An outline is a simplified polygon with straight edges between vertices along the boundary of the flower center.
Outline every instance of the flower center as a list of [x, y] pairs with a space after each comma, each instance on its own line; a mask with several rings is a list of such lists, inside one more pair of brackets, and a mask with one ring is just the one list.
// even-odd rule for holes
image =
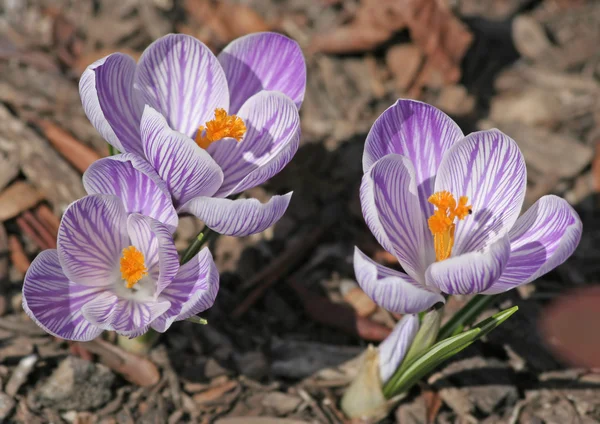
[[126, 282], [126, 287], [130, 289], [134, 287], [143, 277], [147, 275], [147, 269], [144, 262], [144, 255], [135, 246], [130, 246], [122, 250], [122, 256], [120, 260], [120, 269], [123, 280]]
[[228, 115], [226, 111], [220, 107], [215, 110], [215, 118], [205, 123], [205, 125], [199, 127], [195, 141], [200, 147], [206, 149], [214, 142], [226, 138], [233, 138], [240, 142], [246, 131], [246, 127], [242, 119], [235, 115]]
[[471, 205], [467, 205], [468, 197], [464, 196], [459, 197], [458, 205], [452, 194], [448, 190], [435, 193], [429, 197], [428, 201], [436, 207], [434, 213], [428, 220], [428, 226], [434, 238], [434, 248], [436, 255], [436, 261], [441, 261], [451, 257], [452, 249], [454, 243], [455, 219], [462, 220], [472, 213], [472, 209]]

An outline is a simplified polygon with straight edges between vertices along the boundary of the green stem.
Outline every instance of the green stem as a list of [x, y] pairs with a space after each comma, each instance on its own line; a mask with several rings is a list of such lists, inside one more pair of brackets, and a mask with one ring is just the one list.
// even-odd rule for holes
[[464, 328], [466, 326], [470, 324], [487, 308], [498, 299], [498, 295], [476, 295], [443, 326], [439, 331], [437, 340], [440, 341], [460, 333]]
[[407, 368], [435, 343], [437, 338], [443, 313], [443, 303], [441, 307], [435, 306], [424, 315], [420, 327], [405, 356], [392, 376], [384, 385], [383, 390], [384, 395], [388, 400], [395, 394], [394, 390], [397, 384], [397, 381], [401, 379]]
[[109, 156], [119, 155], [117, 154], [121, 153], [113, 146], [109, 144], [108, 145]]
[[207, 243], [219, 235], [219, 234], [213, 231], [209, 228], [205, 227], [197, 236], [184, 252], [181, 259], [181, 263], [182, 265], [186, 263], [194, 257], [201, 249], [203, 245]]
[[[215, 232], [209, 228], [205, 226], [203, 230], [198, 234], [194, 240], [183, 253], [181, 260], [182, 265], [186, 263], [194, 257], [201, 249], [203, 245], [211, 241], [219, 236], [220, 234]], [[239, 198], [242, 193], [238, 193], [227, 198], [230, 200], [235, 200]]]

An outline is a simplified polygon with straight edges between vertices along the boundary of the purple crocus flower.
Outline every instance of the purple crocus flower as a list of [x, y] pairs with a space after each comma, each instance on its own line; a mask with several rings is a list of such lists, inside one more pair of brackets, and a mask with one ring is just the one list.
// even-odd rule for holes
[[381, 245], [397, 258], [405, 273], [380, 266], [356, 248], [354, 262], [357, 280], [365, 292], [382, 307], [396, 313], [417, 313], [445, 300], [442, 294], [500, 293], [534, 280], [562, 263], [573, 253], [581, 237], [582, 225], [577, 213], [565, 200], [552, 195], [544, 196], [519, 218], [526, 190], [526, 170], [524, 158], [514, 140], [497, 130], [481, 131], [464, 136], [456, 123], [436, 108], [417, 101], [399, 100], [379, 117], [368, 134], [363, 157], [364, 174], [361, 187], [361, 204], [366, 223]]
[[119, 151], [136, 154], [146, 159], [164, 181], [178, 212], [194, 214], [214, 230], [222, 234], [241, 236], [262, 231], [276, 222], [287, 209], [291, 194], [275, 196], [265, 205], [254, 199], [231, 200], [226, 198], [261, 184], [279, 172], [292, 158], [299, 146], [300, 127], [298, 110], [304, 97], [306, 78], [305, 63], [299, 46], [287, 37], [273, 33], [256, 33], [235, 40], [216, 57], [203, 43], [187, 35], [168, 35], [156, 41], [146, 49], [137, 64], [131, 57], [120, 53], [112, 54], [90, 65], [81, 77], [80, 92], [85, 111], [91, 122], [105, 139]]
[[113, 330], [122, 335], [134, 337], [145, 333], [150, 327], [160, 332], [166, 331], [174, 321], [188, 318], [210, 307], [213, 303], [219, 287], [219, 276], [209, 250], [205, 249], [181, 267], [169, 227], [155, 219], [138, 213], [127, 213], [136, 202], [141, 209], [145, 208], [143, 199], [134, 200], [133, 193], [144, 193], [144, 177], [137, 177], [139, 184], [132, 187], [128, 203], [113, 195], [89, 195], [71, 204], [62, 218], [58, 236], [58, 249], [43, 251], [32, 263], [26, 275], [23, 288], [23, 308], [36, 323], [51, 334], [69, 340], [86, 341], [95, 338], [104, 330]]

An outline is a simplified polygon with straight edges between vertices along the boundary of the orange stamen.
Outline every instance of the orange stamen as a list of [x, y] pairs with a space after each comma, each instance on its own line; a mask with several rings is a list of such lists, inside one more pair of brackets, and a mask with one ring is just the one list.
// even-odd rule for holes
[[228, 115], [226, 111], [220, 107], [215, 110], [215, 118], [205, 123], [205, 125], [199, 127], [195, 141], [201, 148], [206, 149], [214, 142], [226, 138], [233, 138], [240, 142], [247, 130], [243, 120], [235, 115]]
[[147, 275], [147, 269], [145, 265], [143, 253], [133, 246], [130, 246], [122, 250], [122, 256], [120, 260], [120, 269], [123, 280], [126, 282], [126, 287], [130, 289], [134, 287], [143, 277]]
[[462, 221], [468, 215], [472, 213], [472, 209], [471, 205], [467, 205], [468, 197], [462, 195], [459, 199], [458, 205], [453, 195], [448, 190], [435, 193], [429, 197], [428, 201], [437, 208], [432, 216], [428, 220], [428, 226], [434, 238], [434, 248], [437, 261], [445, 260], [451, 256], [454, 240], [454, 234], [456, 226], [454, 222], [455, 218]]

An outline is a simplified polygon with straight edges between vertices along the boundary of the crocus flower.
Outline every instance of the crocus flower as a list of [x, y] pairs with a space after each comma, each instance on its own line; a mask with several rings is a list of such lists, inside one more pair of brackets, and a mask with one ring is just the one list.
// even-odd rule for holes
[[256, 33], [234, 40], [216, 58], [203, 43], [187, 35], [168, 35], [156, 41], [146, 49], [137, 64], [131, 57], [120, 53], [112, 54], [90, 65], [81, 77], [80, 92], [84, 109], [91, 122], [105, 139], [121, 152], [137, 154], [148, 161], [164, 181], [178, 211], [194, 214], [219, 233], [240, 236], [260, 232], [274, 223], [284, 214], [292, 195], [275, 196], [265, 205], [254, 199], [226, 199], [264, 182], [280, 171], [291, 159], [298, 149], [300, 132], [298, 109], [303, 99], [306, 79], [305, 63], [299, 46], [287, 37], [273, 33]]
[[578, 215], [564, 199], [551, 195], [542, 197], [519, 218], [526, 190], [526, 170], [524, 158], [514, 140], [497, 130], [481, 131], [465, 136], [450, 118], [432, 106], [417, 101], [399, 100], [379, 117], [368, 134], [363, 157], [364, 174], [361, 187], [361, 204], [366, 223], [383, 248], [395, 256], [405, 272], [401, 272], [381, 266], [356, 249], [354, 263], [357, 280], [365, 292], [376, 302], [386, 309], [400, 313], [417, 313], [445, 300], [442, 294], [500, 293], [534, 280], [564, 262], [573, 252], [580, 240], [582, 225]]
[[57, 249], [43, 251], [32, 263], [26, 275], [23, 288], [23, 309], [38, 325], [51, 334], [69, 340], [87, 341], [96, 337], [104, 330], [113, 330], [122, 335], [133, 337], [143, 334], [151, 327], [160, 332], [166, 331], [174, 321], [188, 318], [208, 308], [213, 304], [218, 288], [219, 277], [209, 250], [204, 249], [185, 265], [180, 266], [170, 229], [156, 219], [137, 213], [128, 213], [121, 199], [114, 195], [88, 195], [70, 205], [63, 216], [58, 233]]

